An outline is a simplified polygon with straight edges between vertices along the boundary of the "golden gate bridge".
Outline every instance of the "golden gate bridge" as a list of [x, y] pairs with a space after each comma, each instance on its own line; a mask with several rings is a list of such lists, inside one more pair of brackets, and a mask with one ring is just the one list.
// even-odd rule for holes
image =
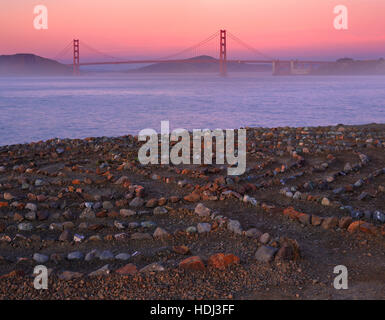
[[[233, 34], [225, 30], [220, 30], [210, 36], [204, 40], [194, 45], [172, 55], [156, 59], [124, 59], [115, 57], [97, 50], [83, 42], [81, 44], [79, 39], [75, 39], [68, 44], [65, 48], [56, 55], [55, 59], [64, 55], [69, 51], [72, 52], [73, 63], [67, 65], [74, 67], [73, 68], [74, 75], [80, 75], [80, 66], [101, 65], [134, 64], [173, 63], [215, 63], [219, 64], [219, 75], [226, 76], [228, 71], [226, 66], [230, 63], [249, 64], [272, 64], [272, 75], [291, 74], [308, 74], [316, 66], [334, 63], [330, 61], [318, 61], [280, 60], [269, 56], [256, 49], [243, 41]], [[195, 59], [176, 58], [184, 54], [197, 55], [198, 50], [214, 40], [218, 40], [219, 48], [219, 59], [213, 59], [205, 58]], [[253, 54], [257, 58], [253, 59], [228, 59], [228, 38]], [[80, 45], [88, 50], [112, 61], [86, 61], [84, 62], [80, 60]]]

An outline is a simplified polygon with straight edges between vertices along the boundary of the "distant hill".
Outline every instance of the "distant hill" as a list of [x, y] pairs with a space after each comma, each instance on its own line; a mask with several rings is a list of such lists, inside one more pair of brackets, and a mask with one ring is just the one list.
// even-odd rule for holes
[[16, 54], [12, 55], [0, 55], [0, 76], [3, 75], [71, 75], [73, 70], [69, 67], [54, 60], [49, 59], [45, 58], [32, 54]]
[[[156, 63], [128, 71], [128, 72], [169, 73], [219, 73], [219, 60], [209, 56], [201, 55], [203, 56], [192, 57], [194, 58], [185, 59], [185, 63], [176, 62], [164, 63]], [[232, 62], [227, 62], [227, 70], [230, 72], [271, 72], [271, 65], [267, 65], [247, 64]], [[209, 62], [198, 62], [198, 60], [203, 60]]]
[[329, 65], [325, 65], [312, 72], [312, 74], [319, 75], [385, 75], [385, 61], [383, 58], [376, 60], [368, 61], [364, 61], [354, 60], [350, 58], [344, 58], [336, 60], [336, 62]]

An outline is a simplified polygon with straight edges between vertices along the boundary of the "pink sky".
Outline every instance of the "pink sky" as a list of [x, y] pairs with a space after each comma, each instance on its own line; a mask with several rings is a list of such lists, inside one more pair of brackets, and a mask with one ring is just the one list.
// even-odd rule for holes
[[[29, 52], [52, 58], [75, 37], [104, 52], [127, 57], [154, 57], [171, 54], [201, 41], [221, 28], [227, 29], [252, 46], [271, 56], [279, 58], [294, 57], [321, 58], [337, 58], [343, 56], [350, 56], [356, 58], [371, 58], [385, 56], [385, 0], [107, 0], [2, 0], [0, 11], [0, 54], [11, 54], [21, 52]], [[339, 4], [346, 5], [349, 11], [349, 30], [340, 31], [333, 29], [333, 8]], [[39, 4], [47, 5], [48, 11], [48, 30], [34, 30], [33, 25], [33, 7]], [[241, 53], [238, 48], [229, 44], [229, 55]], [[83, 59], [87, 53], [83, 49]]]

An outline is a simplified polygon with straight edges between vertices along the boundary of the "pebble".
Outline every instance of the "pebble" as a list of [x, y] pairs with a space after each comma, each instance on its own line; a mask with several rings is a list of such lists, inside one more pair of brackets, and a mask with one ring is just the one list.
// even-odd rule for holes
[[132, 210], [128, 209], [121, 209], [120, 212], [119, 212], [122, 217], [130, 217], [136, 215], [136, 212]]
[[120, 260], [126, 261], [126, 260], [130, 259], [131, 255], [127, 253], [120, 253], [116, 255], [115, 258], [115, 259]]
[[198, 216], [203, 217], [209, 217], [211, 213], [211, 210], [203, 205], [202, 203], [198, 203], [195, 208], [195, 211], [194, 211]]
[[167, 212], [169, 211], [165, 208], [161, 206], [157, 206], [159, 207], [154, 208], [153, 213], [155, 215], [161, 215], [169, 213]]
[[78, 260], [83, 259], [84, 256], [82, 252], [78, 251], [73, 251], [75, 252], [68, 253], [67, 258], [69, 260]]
[[88, 276], [92, 277], [95, 276], [102, 276], [109, 275], [111, 271], [109, 266], [108, 264], [88, 274]]
[[33, 229], [33, 225], [32, 224], [27, 222], [22, 222], [24, 223], [19, 223], [18, 225], [18, 229], [21, 231], [31, 231]]
[[278, 250], [278, 249], [273, 247], [262, 245], [257, 251], [255, 255], [255, 259], [258, 261], [263, 262], [271, 262], [274, 258], [275, 255]]
[[198, 223], [197, 225], [197, 229], [198, 233], [206, 233], [210, 232], [211, 228], [211, 224], [207, 223]]
[[105, 250], [100, 253], [99, 258], [101, 260], [113, 260], [114, 258], [114, 256], [112, 252], [108, 250]]
[[229, 220], [227, 226], [228, 230], [236, 234], [242, 234], [242, 230], [240, 222], [237, 220]]
[[49, 259], [50, 258], [46, 255], [38, 253], [35, 253], [33, 256], [33, 260], [34, 260], [38, 263], [42, 263], [42, 264], [47, 262]]
[[269, 242], [271, 238], [269, 234], [270, 233], [266, 233], [262, 234], [260, 238], [259, 237], [259, 241], [263, 244], [265, 244], [269, 243]]
[[166, 238], [170, 236], [169, 231], [168, 233], [165, 229], [158, 227], [157, 227], [153, 234], [153, 237], [156, 238]]
[[133, 199], [129, 204], [130, 207], [139, 207], [143, 206], [144, 202], [145, 201], [141, 198], [137, 197]]

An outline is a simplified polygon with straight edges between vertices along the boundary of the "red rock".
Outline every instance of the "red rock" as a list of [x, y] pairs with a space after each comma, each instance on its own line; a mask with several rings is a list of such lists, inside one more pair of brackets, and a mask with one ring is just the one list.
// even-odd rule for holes
[[134, 264], [130, 263], [116, 270], [115, 272], [121, 275], [134, 275], [138, 272], [137, 268]]
[[0, 208], [3, 207], [8, 207], [8, 202], [0, 202]]
[[316, 215], [312, 215], [311, 220], [311, 224], [315, 226], [317, 226], [321, 225], [321, 224], [323, 220], [324, 219]]
[[10, 272], [1, 276], [0, 275], [0, 279], [6, 278], [19, 277], [23, 277], [25, 275], [24, 271], [20, 270], [14, 270]]
[[200, 195], [198, 193], [194, 192], [184, 197], [184, 200], [190, 202], [196, 202], [200, 200]]
[[198, 256], [194, 256], [187, 258], [182, 261], [179, 263], [179, 267], [186, 270], [197, 271], [201, 271], [205, 270], [205, 267], [200, 257]]
[[349, 233], [353, 233], [359, 230], [360, 225], [366, 222], [364, 221], [359, 220], [357, 221], [356, 221], [350, 224], [347, 230]]
[[293, 207], [289, 207], [285, 209], [284, 208], [283, 215], [288, 217], [289, 217], [289, 218], [294, 220], [298, 220], [301, 213], [297, 212]]
[[239, 257], [236, 256], [232, 254], [228, 254], [218, 253], [209, 257], [208, 264], [210, 266], [219, 269], [224, 269], [229, 266], [236, 264], [239, 264], [240, 260]]
[[111, 218], [115, 218], [119, 217], [119, 213], [115, 211], [108, 212], [107, 216]]
[[187, 246], [183, 245], [179, 246], [175, 246], [173, 247], [173, 251], [179, 254], [184, 255], [188, 254], [190, 251], [190, 250]]

